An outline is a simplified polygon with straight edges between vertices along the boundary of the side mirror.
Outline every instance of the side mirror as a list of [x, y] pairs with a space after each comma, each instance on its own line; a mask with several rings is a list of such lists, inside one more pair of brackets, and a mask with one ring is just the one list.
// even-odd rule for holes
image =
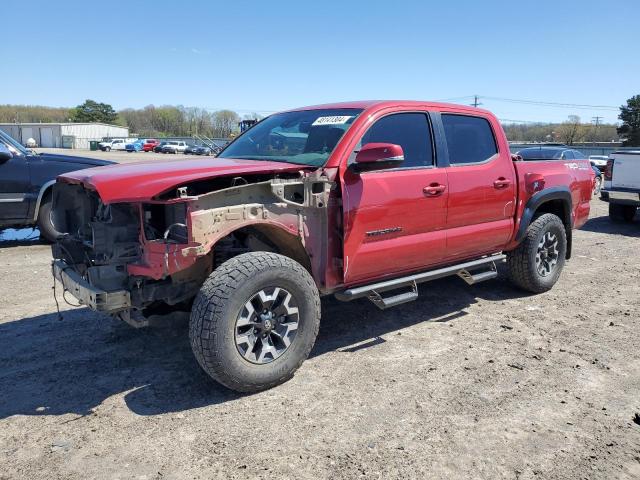
[[13, 158], [13, 154], [11, 152], [4, 144], [0, 143], [0, 163], [3, 163]]
[[367, 143], [360, 149], [355, 158], [355, 162], [352, 167], [358, 172], [387, 168], [393, 168], [399, 166], [404, 160], [404, 152], [400, 145], [388, 143]]

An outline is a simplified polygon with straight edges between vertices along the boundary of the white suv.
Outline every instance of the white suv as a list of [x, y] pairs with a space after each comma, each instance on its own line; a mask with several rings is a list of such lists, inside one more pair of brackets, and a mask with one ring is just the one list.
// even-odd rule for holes
[[99, 143], [99, 148], [104, 151], [117, 150], [125, 150], [126, 142], [124, 139], [115, 139], [113, 140]]
[[182, 152], [183, 154], [187, 147], [186, 141], [169, 141], [162, 147], [161, 152], [164, 153], [177, 153]]

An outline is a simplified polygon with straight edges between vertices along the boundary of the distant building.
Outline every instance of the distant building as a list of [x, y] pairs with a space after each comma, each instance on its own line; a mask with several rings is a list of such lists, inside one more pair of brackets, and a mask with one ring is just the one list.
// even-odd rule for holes
[[104, 138], [129, 138], [129, 128], [114, 125], [98, 123], [0, 123], [0, 129], [25, 146], [29, 138], [34, 139], [38, 147], [53, 148], [69, 148], [88, 149], [90, 140], [100, 141]]

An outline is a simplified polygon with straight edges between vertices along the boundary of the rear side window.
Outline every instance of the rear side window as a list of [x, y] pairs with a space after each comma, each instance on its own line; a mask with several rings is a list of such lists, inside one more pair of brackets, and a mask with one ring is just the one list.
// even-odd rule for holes
[[382, 118], [372, 125], [362, 138], [361, 144], [372, 143], [388, 143], [400, 145], [403, 149], [405, 161], [401, 164], [401, 168], [433, 166], [433, 153], [431, 132], [427, 115], [422, 113], [400, 113], [390, 115]]
[[584, 159], [586, 158], [584, 154], [582, 152], [575, 150], [573, 150], [574, 158], [577, 159]]
[[442, 114], [442, 118], [448, 149], [450, 165], [480, 163], [487, 160], [497, 153], [497, 149], [494, 136], [489, 122], [485, 119], [480, 117], [446, 114]]

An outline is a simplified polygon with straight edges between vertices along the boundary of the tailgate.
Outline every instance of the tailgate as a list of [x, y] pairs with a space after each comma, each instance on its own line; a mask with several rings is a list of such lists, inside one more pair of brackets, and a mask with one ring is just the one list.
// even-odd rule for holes
[[640, 152], [631, 152], [627, 153], [615, 153], [611, 155], [614, 159], [613, 175], [611, 187], [614, 189], [618, 188], [623, 189], [629, 189], [640, 190]]

